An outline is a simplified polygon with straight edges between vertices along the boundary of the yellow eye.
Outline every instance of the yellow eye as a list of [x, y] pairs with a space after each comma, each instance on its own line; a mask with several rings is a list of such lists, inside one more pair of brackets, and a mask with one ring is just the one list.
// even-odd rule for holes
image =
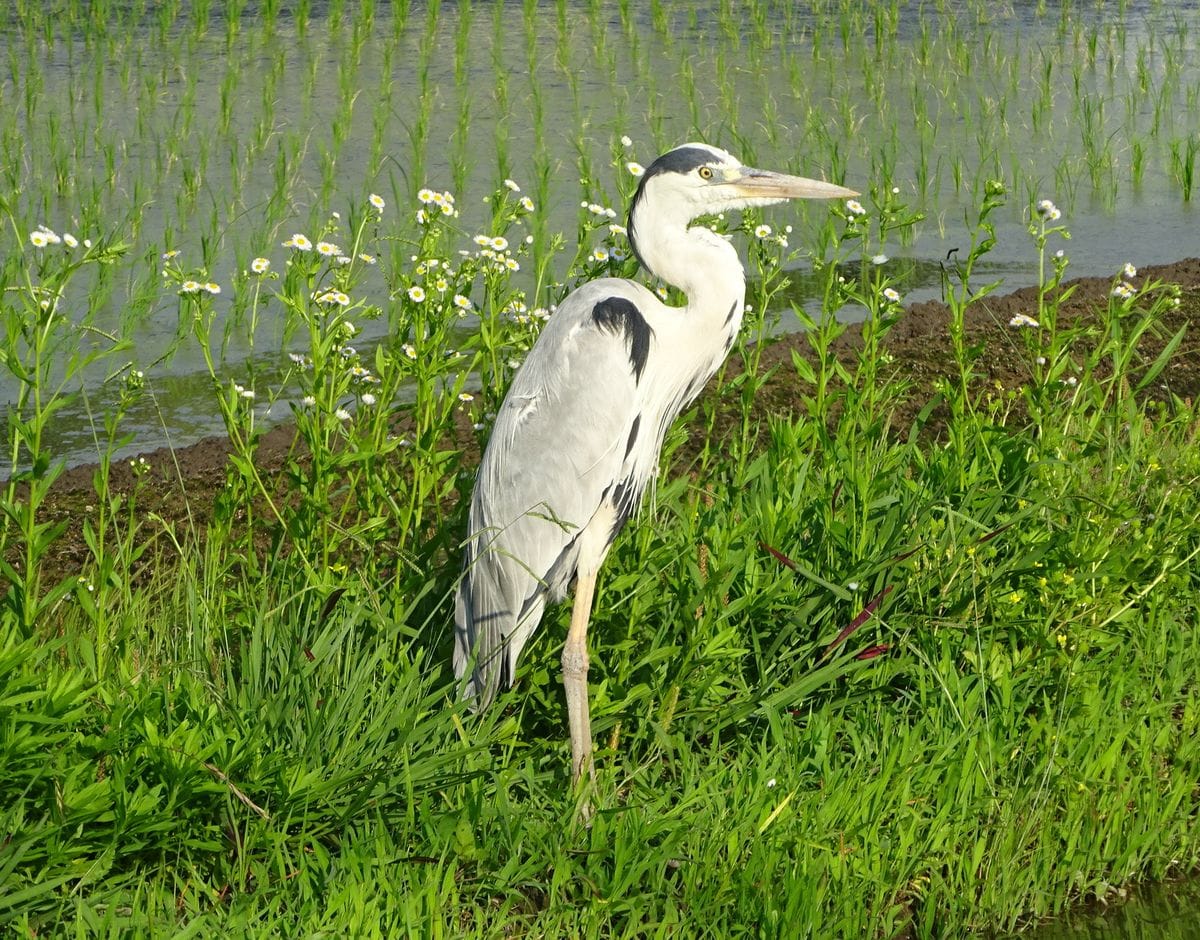
[[708, 180], [713, 177], [713, 171], [711, 167], [707, 166], [703, 166], [699, 168], [699, 174], [702, 179]]

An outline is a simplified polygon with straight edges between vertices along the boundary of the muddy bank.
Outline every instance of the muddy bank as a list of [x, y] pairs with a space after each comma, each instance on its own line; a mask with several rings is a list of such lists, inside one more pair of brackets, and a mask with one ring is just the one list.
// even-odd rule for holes
[[[172, 524], [178, 532], [193, 526], [202, 531], [219, 489], [224, 486], [229, 446], [225, 438], [210, 438], [182, 448], [152, 451], [143, 456], [149, 465], [148, 482], [138, 494], [138, 511], [157, 532]], [[898, 403], [894, 426], [905, 427], [934, 394], [935, 384], [954, 370], [948, 331], [949, 307], [936, 301], [910, 304], [883, 343], [890, 360], [888, 366], [911, 383], [907, 397]], [[1135, 280], [1138, 285], [1150, 279], [1179, 284], [1185, 289], [1182, 305], [1165, 319], [1162, 331], [1143, 340], [1141, 354], [1149, 362], [1180, 326], [1189, 325], [1189, 331], [1172, 362], [1156, 382], [1155, 395], [1193, 398], [1200, 393], [1200, 257], [1142, 269]], [[969, 308], [967, 340], [984, 351], [975, 366], [983, 381], [999, 391], [1019, 388], [1028, 378], [1027, 356], [1021, 337], [1008, 321], [1016, 314], [1036, 311], [1037, 289], [1028, 288], [989, 297]], [[54, 575], [80, 570], [89, 554], [82, 532], [82, 518], [94, 512], [95, 495], [92, 481], [97, 467], [85, 465], [67, 470], [56, 483], [44, 520], [67, 522], [66, 530], [55, 544], [48, 561]], [[756, 396], [761, 413], [799, 413], [805, 392], [791, 364], [793, 350], [811, 356], [805, 336], [793, 334], [780, 337], [763, 352], [761, 370], [778, 367]], [[1063, 285], [1073, 293], [1060, 309], [1060, 328], [1096, 318], [1106, 305], [1113, 281], [1088, 277]], [[267, 474], [283, 465], [293, 444], [292, 428], [283, 425], [263, 435], [255, 462]], [[857, 328], [851, 328], [835, 345], [841, 360], [852, 364], [861, 346]], [[113, 465], [110, 487], [126, 492], [134, 482], [128, 461]], [[473, 434], [464, 426], [459, 435], [469, 460], [475, 458]], [[734, 376], [743, 366], [735, 359], [728, 367]]]

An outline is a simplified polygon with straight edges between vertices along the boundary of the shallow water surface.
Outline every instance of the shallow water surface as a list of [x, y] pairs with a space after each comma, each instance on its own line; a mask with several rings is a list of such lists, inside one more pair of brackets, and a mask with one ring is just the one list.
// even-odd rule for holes
[[[754, 164], [836, 179], [870, 194], [892, 188], [927, 217], [902, 241], [886, 245], [908, 300], [936, 296], [946, 253], [969, 248], [971, 220], [987, 179], [1006, 180], [1010, 202], [994, 219], [998, 242], [981, 274], [1017, 287], [1035, 280], [1038, 259], [1026, 227], [1037, 199], [1054, 198], [1071, 230], [1069, 275], [1114, 275], [1126, 261], [1141, 265], [1200, 253], [1194, 202], [1185, 198], [1185, 168], [1200, 170], [1200, 2], [1145, 2], [1047, 12], [1041, 4], [911, 3], [835, 9], [770, 3], [680, 2], [616, 5], [565, 1], [554, 4], [437, 5], [311, 3], [306, 18], [246, 10], [230, 20], [202, 5], [153, 14], [119, 3], [110, 25], [66, 18], [30, 30], [11, 12], [0, 35], [1, 134], [19, 236], [36, 226], [123, 237], [132, 250], [95, 306], [101, 327], [128, 334], [155, 393], [154, 406], [130, 416], [131, 451], [190, 441], [222, 430], [196, 345], [181, 334], [175, 290], [162, 284], [160, 254], [171, 248], [224, 284], [260, 253], [282, 264], [281, 241], [294, 231], [316, 232], [329, 214], [382, 192], [396, 260], [407, 258], [420, 185], [456, 192], [464, 247], [490, 220], [482, 198], [508, 176], [517, 179], [539, 206], [530, 230], [542, 246], [555, 231], [574, 241], [581, 197], [624, 210], [628, 159], [647, 164], [663, 149], [697, 137], [722, 145]], [[55, 422], [55, 450], [73, 463], [95, 457], [91, 416], [107, 408], [106, 368], [87, 374], [88, 395]], [[828, 218], [825, 206], [797, 204], [768, 211], [773, 225], [793, 224], [794, 265], [803, 273]], [[266, 321], [252, 338], [238, 325], [222, 355], [231, 376], [251, 357], [265, 370], [283, 359], [282, 338]], [[15, 379], [2, 373], [0, 395], [12, 399]], [[14, 231], [4, 231], [3, 254], [15, 251]]]
[[1138, 892], [1128, 900], [1073, 915], [1014, 936], [1034, 940], [1193, 940], [1200, 937], [1200, 882], [1193, 880], [1185, 882], [1150, 886]]

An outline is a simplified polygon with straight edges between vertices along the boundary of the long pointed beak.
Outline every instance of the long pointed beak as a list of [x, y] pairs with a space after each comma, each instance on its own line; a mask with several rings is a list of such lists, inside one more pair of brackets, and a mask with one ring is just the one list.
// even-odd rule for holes
[[795, 198], [814, 199], [850, 198], [860, 195], [855, 191], [832, 183], [742, 166], [738, 175], [727, 182], [739, 197], [751, 199], [791, 199]]

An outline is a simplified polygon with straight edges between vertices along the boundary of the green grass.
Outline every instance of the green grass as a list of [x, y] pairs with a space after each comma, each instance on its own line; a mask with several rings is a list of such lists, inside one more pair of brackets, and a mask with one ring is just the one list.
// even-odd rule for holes
[[[999, 41], [974, 46], [953, 20], [915, 45], [859, 41], [898, 34], [898, 7], [834, 8], [803, 24], [754, 4], [743, 27], [724, 5], [702, 22], [693, 6], [654, 3], [647, 33], [622, 5], [618, 47], [602, 6], [537, 8], [331, 4], [321, 16], [268, 3], [253, 23], [201, 2], [181, 10], [63, 3], [61, 24], [24, 8], [4, 14], [7, 97], [23, 103], [0, 120], [0, 148], [37, 145], [38, 165], [2, 161], [18, 201], [5, 201], [0, 287], [4, 366], [12, 387], [0, 507], [0, 924], [19, 935], [675, 935], [946, 936], [1012, 929], [1119, 886], [1195, 871], [1200, 855], [1195, 809], [1200, 608], [1200, 419], [1194, 403], [1157, 393], [1181, 339], [1162, 325], [1179, 292], [1134, 276], [1088, 319], [1060, 320], [1065, 229], [1036, 208], [1047, 172], [1017, 151], [984, 159], [966, 141], [994, 141], [1028, 99], [1035, 128], [1065, 120], [1123, 46], [1124, 30], [1048, 21], [1046, 44], [1014, 64]], [[614, 105], [659, 145], [677, 142], [658, 57], [684, 65], [700, 46], [714, 66], [680, 73], [696, 134], [789, 148], [804, 126], [805, 162], [863, 180], [865, 215], [844, 206], [771, 216], [775, 235], [756, 237], [757, 217], [722, 221], [748, 249], [752, 311], [738, 352], [756, 365], [796, 262], [811, 260], [821, 312], [804, 311], [811, 351], [784, 368], [797, 391], [791, 413], [764, 414], [761, 374], [724, 375], [667, 438], [662, 479], [605, 566], [593, 621], [591, 689], [598, 769], [592, 827], [576, 825], [558, 663], [568, 608], [553, 609], [499, 706], [481, 719], [458, 706], [448, 666], [451, 613], [474, 456], [546, 309], [579, 281], [636, 270], [607, 217], [583, 208], [564, 225], [552, 214], [558, 133], [581, 182], [569, 200], [621, 207], [634, 184], [623, 164], [647, 153], [588, 127], [590, 79], [620, 85], [631, 68], [651, 94]], [[161, 409], [173, 361], [195, 361], [233, 451], [216, 500], [167, 520], [144, 511], [150, 488], [189, 487], [139, 466], [128, 489], [110, 482], [133, 408]], [[977, 198], [960, 258], [943, 268], [951, 315], [948, 367], [915, 419], [897, 406], [914, 392], [885, 354], [904, 266], [871, 260], [910, 242], [926, 215], [944, 215], [949, 179]], [[1002, 236], [1039, 271], [1038, 327], [1014, 328], [1004, 348], [1028, 367], [1018, 389], [985, 384], [969, 319], [999, 282], [981, 282], [984, 258]], [[91, 419], [99, 462], [85, 515], [83, 570], [62, 566], [52, 487], [63, 466], [51, 432], [79, 404]], [[513, 81], [410, 110], [390, 82], [392, 56], [416, 57], [427, 90], [479, 59], [500, 73], [510, 33], [527, 59], [566, 81], [569, 105]], [[1114, 103], [1075, 117], [1081, 146], [1055, 172], [1105, 190], [1125, 171], [1097, 121], [1148, 117]], [[763, 133], [702, 124], [712, 102], [729, 113], [776, 56], [797, 100], [764, 113]], [[1137, 178], [1174, 174], [1186, 199], [1192, 139], [1182, 127], [1141, 129]], [[873, 133], [905, 108], [936, 122], [938, 107], [958, 108], [966, 136], [899, 139]], [[65, 109], [46, 103], [44, 62], [82, 47], [92, 57]], [[1165, 123], [1187, 80], [1178, 36], [1151, 115]], [[530, 106], [537, 140], [503, 126], [481, 144], [474, 116]], [[295, 443], [275, 471], [260, 456], [267, 420], [294, 421]], [[442, 120], [449, 120], [447, 180], [418, 200]], [[216, 52], [234, 57], [216, 82], [170, 68]], [[152, 320], [167, 337], [152, 359], [133, 341]], [[337, 245], [348, 263], [297, 246], [292, 232]], [[889, 96], [883, 77], [916, 68], [911, 93]], [[356, 140], [367, 141], [363, 175], [342, 174]], [[40, 221], [80, 240], [38, 247]], [[843, 75], [861, 75], [862, 101], [835, 94]], [[165, 50], [160, 58], [126, 36], [136, 24]], [[839, 335], [860, 332], [859, 355], [834, 355]], [[832, 317], [849, 304], [869, 311], [861, 327]], [[261, 86], [247, 95], [246, 69], [265, 55]], [[286, 59], [266, 55], [277, 32], [293, 37]], [[937, 107], [920, 86], [941, 74]], [[407, 138], [405, 161], [386, 151]]]
[[[566, 609], [552, 611], [510, 694], [482, 721], [455, 706], [446, 645], [471, 466], [456, 441], [456, 409], [494, 410], [535, 319], [512, 315], [510, 273], [492, 257], [387, 272], [389, 339], [369, 358], [345, 353], [349, 320], [372, 315], [369, 264], [342, 265], [294, 248], [276, 280], [250, 272], [230, 288], [246, 297], [249, 321], [278, 309], [309, 359], [294, 378], [313, 401], [296, 406], [297, 448], [276, 479], [256, 464], [257, 404], [209, 365], [233, 449], [226, 488], [205, 531], [167, 527], [136, 514], [137, 494], [108, 490], [102, 465], [85, 573], [50, 584], [40, 576], [57, 533], [36, 527], [54, 464], [28, 432], [12, 444], [35, 468], [5, 490], [4, 550], [25, 560], [6, 569], [2, 883], [0, 918], [22, 931], [268, 932], [669, 934], [682, 931], [930, 934], [1012, 927], [1118, 885], [1192, 869], [1199, 849], [1191, 802], [1200, 756], [1190, 734], [1197, 703], [1197, 412], [1182, 400], [1146, 405], [1140, 393], [1166, 364], [1137, 351], [1178, 293], [1150, 282], [1113, 301], [1090, 328], [1057, 329], [1058, 275], [1047, 275], [1037, 334], [1027, 333], [1030, 380], [1018, 394], [1029, 420], [976, 379], [967, 342], [939, 396], [953, 417], [944, 438], [894, 424], [905, 381], [880, 368], [879, 344], [898, 314], [881, 266], [864, 266], [864, 280], [838, 279], [840, 257], [874, 253], [908, 214], [891, 194], [866, 218], [838, 208], [825, 272], [828, 310], [856, 301], [872, 310], [857, 363], [832, 358], [833, 320], [810, 332], [814, 357], [795, 360], [806, 394], [796, 417], [764, 416], [753, 407], [760, 380], [746, 374], [715, 391], [741, 417], [728, 434], [708, 402], [669, 435], [665, 474], [641, 520], [619, 542], [605, 571], [593, 632], [593, 723], [600, 750], [593, 826], [574, 825], [556, 662]], [[469, 369], [447, 355], [455, 308], [408, 292], [443, 276], [451, 293], [472, 288], [483, 331], [464, 337]], [[321, 235], [366, 253], [387, 236], [386, 212], [364, 207]], [[755, 311], [784, 287], [778, 243], [753, 241]], [[211, 350], [212, 297], [183, 288], [177, 302], [201, 349]], [[991, 244], [983, 226], [956, 294], [964, 312], [989, 290], [970, 286], [970, 270]], [[64, 247], [28, 250], [44, 279], [70, 275]], [[381, 406], [405, 383], [415, 388], [399, 439]], [[520, 231], [525, 209], [501, 189], [495, 232]], [[433, 221], [419, 257], [449, 257], [455, 235]], [[25, 409], [28, 430], [51, 418], [54, 397]], [[43, 313], [45, 335], [69, 337], [71, 321]], [[168, 259], [168, 281], [205, 276]], [[481, 380], [466, 402], [456, 395], [468, 371]], [[323, 290], [359, 297], [342, 311]], [[1042, 224], [1033, 251], [1062, 230]]]

